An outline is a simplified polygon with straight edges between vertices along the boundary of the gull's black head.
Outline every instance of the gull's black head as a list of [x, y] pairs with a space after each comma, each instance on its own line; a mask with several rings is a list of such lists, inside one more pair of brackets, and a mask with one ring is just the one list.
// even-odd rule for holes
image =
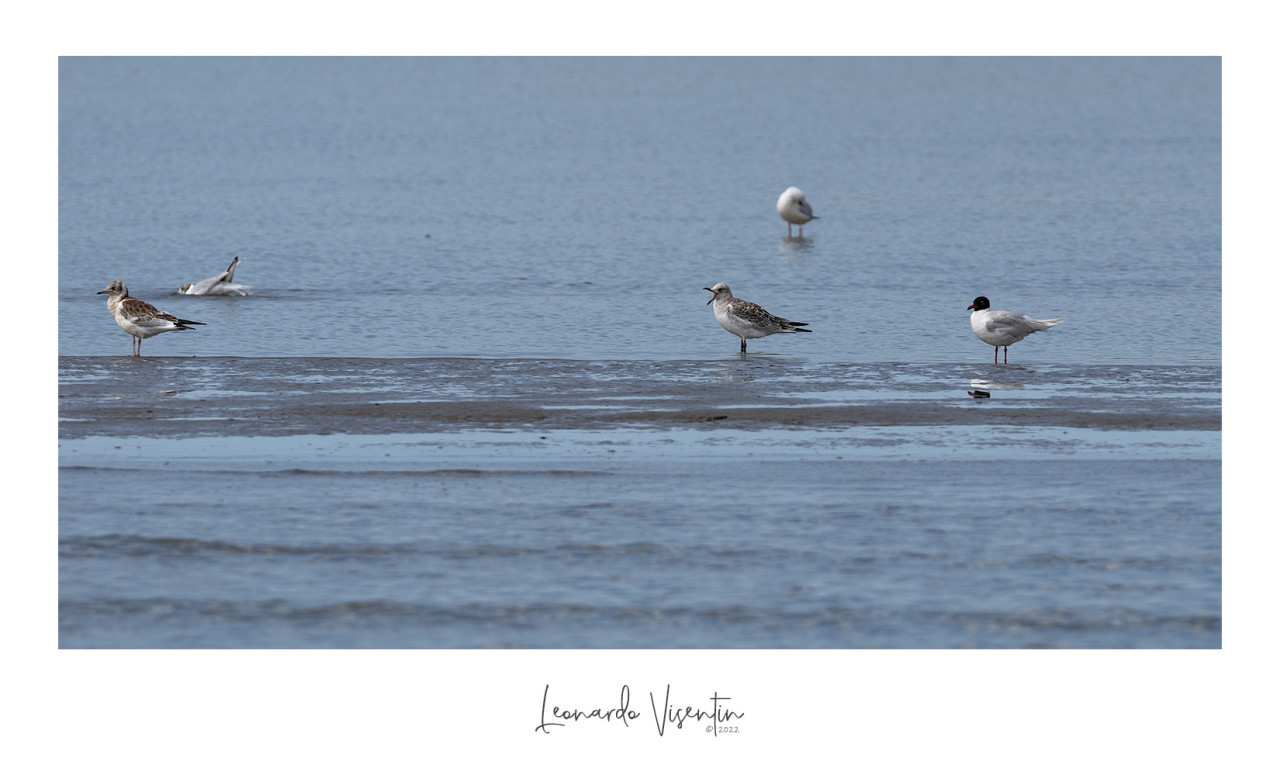
[[974, 299], [972, 304], [966, 309], [970, 310], [984, 310], [990, 308], [990, 303], [987, 297], [983, 296], [979, 296]]

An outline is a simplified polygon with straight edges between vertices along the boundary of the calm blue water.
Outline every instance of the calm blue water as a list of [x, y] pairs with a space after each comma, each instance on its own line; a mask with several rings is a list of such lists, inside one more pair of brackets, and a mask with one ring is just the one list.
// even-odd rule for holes
[[[66, 59], [59, 66], [60, 637], [63, 647], [1218, 647], [1221, 642], [1221, 73], [1219, 59]], [[815, 332], [750, 341], [748, 360], [714, 320], [702, 288], [718, 282]], [[134, 295], [206, 326], [147, 340], [137, 360], [96, 292], [120, 278]], [[980, 293], [1001, 307], [1066, 321], [1011, 347], [1006, 368], [971, 333], [965, 308]], [[217, 274], [237, 255], [246, 298], [171, 296], [179, 285]], [[800, 185], [820, 218], [791, 239], [773, 207], [779, 192]]]

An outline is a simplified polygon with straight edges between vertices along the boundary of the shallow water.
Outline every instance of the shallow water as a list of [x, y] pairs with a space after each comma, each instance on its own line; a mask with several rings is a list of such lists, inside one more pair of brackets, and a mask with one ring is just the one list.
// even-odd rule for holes
[[[67, 647], [1215, 647], [1221, 646], [1221, 358], [1220, 71], [1218, 59], [155, 59], [63, 59], [60, 72], [59, 433], [60, 645]], [[713, 319], [703, 288], [718, 282], [815, 332], [750, 341], [747, 357]], [[136, 359], [95, 291], [121, 278], [134, 295], [206, 326], [149, 339]], [[965, 308], [980, 293], [1002, 307], [1067, 321], [1011, 347], [1006, 367], [970, 332]], [[177, 286], [219, 273], [235, 255], [252, 297], [176, 297]], [[772, 205], [786, 186], [801, 185], [821, 219], [791, 239]], [[787, 86], [800, 70], [829, 86], [800, 92]]]
[[[764, 358], [653, 364], [565, 361], [66, 358], [61, 370], [62, 645], [452, 647], [1211, 647], [1220, 643], [1220, 385], [1216, 368], [917, 366], [822, 365]], [[965, 389], [981, 380], [993, 398], [975, 401]], [[102, 487], [144, 491], [97, 494]]]
[[[753, 341], [749, 349], [822, 361], [984, 362], [992, 352], [969, 331], [966, 307], [980, 294], [1001, 308], [1068, 320], [1011, 348], [1010, 363], [1221, 362], [1221, 70], [1217, 59], [219, 59], [72, 59], [62, 62], [60, 90], [60, 353], [117, 356], [129, 343], [94, 292], [121, 278], [134, 295], [207, 326], [144, 341], [150, 355], [647, 359], [703, 359], [737, 352], [737, 340], [715, 325], [704, 288], [724, 280], [740, 295], [815, 332]], [[255, 287], [248, 298], [170, 296], [182, 284], [217, 274], [239, 255], [238, 281]], [[791, 239], [773, 207], [783, 188], [803, 187], [820, 219]], [[824, 88], [793, 90], [795, 80], [825, 82]]]

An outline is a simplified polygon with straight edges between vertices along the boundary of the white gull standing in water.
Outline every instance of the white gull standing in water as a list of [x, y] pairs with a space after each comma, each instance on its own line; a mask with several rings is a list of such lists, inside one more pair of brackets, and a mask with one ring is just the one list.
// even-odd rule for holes
[[751, 338], [759, 338], [779, 333], [811, 332], [804, 327], [807, 323], [794, 322], [772, 315], [757, 304], [733, 297], [729, 286], [724, 283], [718, 283], [712, 288], [703, 288], [713, 293], [713, 297], [708, 300], [707, 304], [715, 303], [714, 310], [716, 319], [725, 330], [741, 338], [741, 353], [746, 354], [746, 339]]
[[141, 356], [141, 341], [167, 331], [190, 330], [188, 326], [205, 324], [200, 322], [180, 319], [173, 315], [160, 311], [152, 305], [139, 299], [131, 298], [125, 285], [120, 280], [115, 280], [97, 294], [109, 294], [108, 309], [121, 329], [133, 336], [132, 345], [132, 356]]
[[1002, 310], [991, 310], [988, 298], [979, 295], [967, 309], [974, 311], [970, 318], [972, 331], [981, 340], [995, 347], [995, 362], [999, 363], [999, 352], [1002, 345], [1005, 350], [1005, 363], [1007, 364], [1008, 345], [1020, 341], [1035, 332], [1044, 331], [1062, 322], [1064, 318], [1036, 319], [1023, 314]]
[[805, 199], [805, 193], [797, 187], [790, 187], [778, 198], [777, 209], [780, 217], [788, 223], [788, 237], [791, 237], [791, 228], [793, 224], [798, 225], [800, 237], [803, 237], [803, 225], [811, 220], [819, 218], [813, 215], [812, 209]]
[[228, 295], [245, 296], [252, 290], [251, 286], [233, 283], [234, 273], [238, 264], [238, 256], [233, 259], [227, 270], [216, 276], [202, 280], [194, 284], [183, 284], [178, 291], [179, 294], [192, 295]]

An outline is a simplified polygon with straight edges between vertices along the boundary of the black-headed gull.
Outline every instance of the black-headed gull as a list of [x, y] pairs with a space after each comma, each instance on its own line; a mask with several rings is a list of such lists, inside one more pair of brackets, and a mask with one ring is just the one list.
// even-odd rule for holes
[[764, 310], [757, 304], [733, 297], [729, 286], [724, 283], [718, 283], [712, 288], [703, 288], [713, 293], [713, 297], [707, 301], [708, 305], [714, 302], [714, 311], [716, 319], [725, 330], [741, 338], [741, 353], [746, 354], [746, 339], [751, 338], [759, 338], [778, 333], [812, 332], [803, 327], [808, 323], [794, 322], [775, 316]]
[[183, 284], [178, 291], [179, 294], [192, 295], [225, 295], [246, 296], [252, 290], [251, 286], [233, 283], [234, 273], [238, 264], [238, 256], [233, 259], [227, 270], [216, 276], [202, 280], [194, 284]]
[[160, 311], [152, 305], [139, 299], [131, 298], [125, 285], [120, 280], [115, 280], [97, 294], [109, 294], [108, 309], [121, 329], [133, 336], [132, 345], [132, 356], [141, 356], [141, 341], [164, 332], [179, 330], [190, 330], [192, 325], [205, 325], [200, 322], [180, 319], [170, 314]]
[[1036, 319], [1023, 314], [1002, 310], [991, 310], [988, 298], [979, 295], [967, 309], [974, 311], [970, 318], [972, 331], [981, 340], [996, 347], [994, 362], [998, 363], [1000, 347], [1005, 347], [1005, 363], [1007, 363], [1008, 345], [1018, 342], [1035, 332], [1044, 331], [1062, 322], [1064, 318]]
[[797, 187], [790, 187], [778, 198], [777, 209], [780, 217], [788, 223], [788, 237], [791, 237], [791, 228], [793, 224], [799, 225], [799, 236], [803, 238], [803, 225], [811, 220], [819, 218], [813, 215], [812, 209], [805, 199], [805, 193]]

